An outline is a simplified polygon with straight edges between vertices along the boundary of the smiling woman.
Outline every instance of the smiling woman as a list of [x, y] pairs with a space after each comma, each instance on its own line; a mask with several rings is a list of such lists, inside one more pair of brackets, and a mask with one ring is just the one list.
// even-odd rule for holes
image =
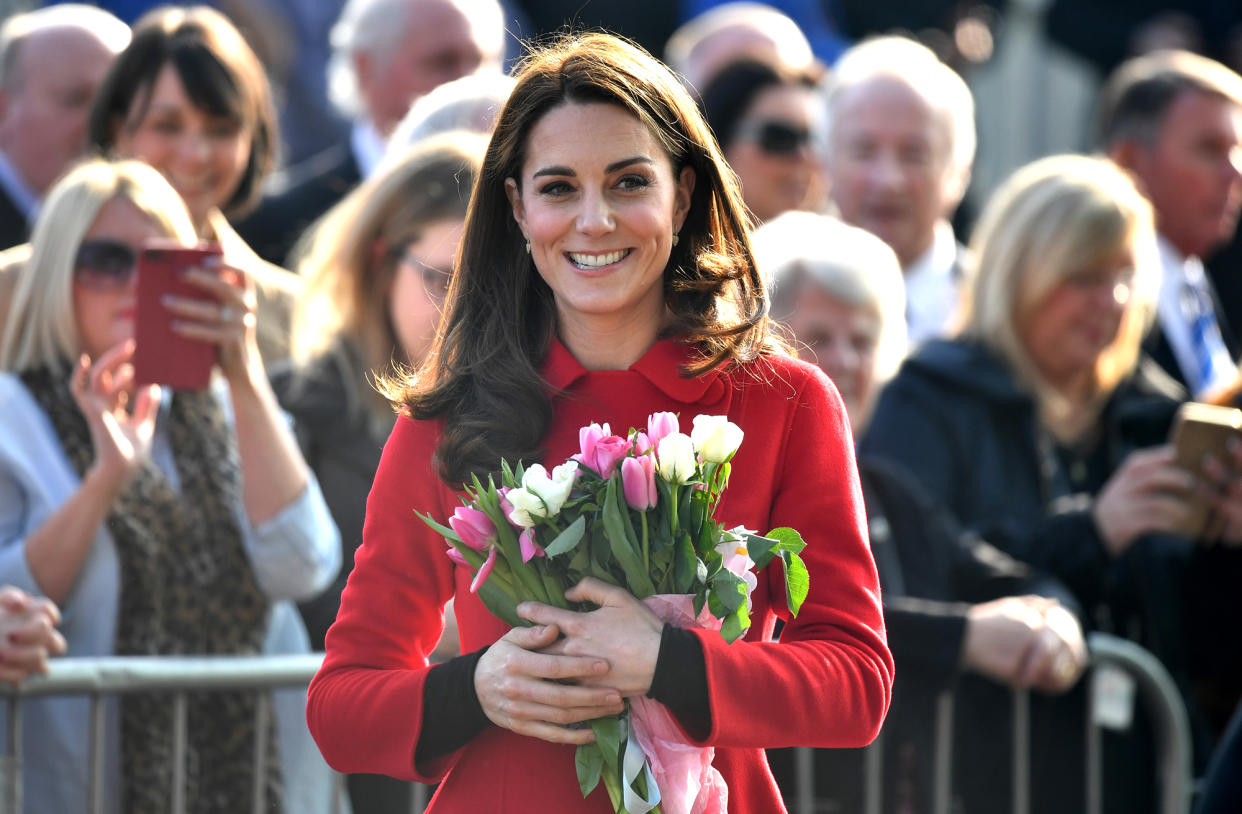
[[198, 6], [181, 8], [164, 7], [153, 10], [136, 22], [132, 43], [116, 59], [100, 87], [90, 114], [88, 140], [103, 155], [143, 160], [161, 172], [185, 202], [199, 238], [221, 244], [226, 262], [243, 271], [254, 282], [259, 301], [258, 322], [260, 351], [267, 362], [288, 356], [291, 309], [302, 282], [295, 275], [259, 259], [231, 227], [229, 220], [243, 215], [255, 204], [264, 179], [274, 166], [277, 133], [269, 86], [258, 59], [229, 20], [214, 9]]
[[[414, 375], [390, 383], [401, 408], [370, 492], [363, 538], [309, 698], [308, 720], [326, 758], [339, 770], [383, 773], [441, 784], [430, 811], [614, 811], [602, 785], [584, 800], [574, 769], [574, 745], [594, 739], [591, 728], [573, 725], [622, 710], [624, 696], [648, 695], [669, 707], [690, 742], [716, 747], [715, 763], [727, 782], [729, 812], [784, 811], [762, 751], [781, 744], [861, 745], [874, 737], [887, 706], [892, 677], [844, 412], [837, 393], [819, 370], [789, 358], [769, 327], [765, 292], [750, 249], [746, 216], [731, 174], [692, 100], [669, 71], [640, 49], [607, 35], [582, 35], [534, 50], [519, 69], [516, 86], [499, 118], [477, 180], [440, 326], [428, 357]], [[444, 543], [410, 509], [445, 517], [459, 503], [461, 482], [496, 471], [502, 458], [533, 464], [563, 460], [578, 448], [579, 428], [603, 421], [618, 429], [642, 426], [657, 412], [724, 415], [747, 435], [733, 465], [750, 480], [725, 494], [718, 513], [727, 525], [798, 527], [809, 541], [804, 556], [813, 588], [795, 620], [787, 610], [784, 580], [768, 569], [754, 592], [749, 640], [726, 645], [721, 637], [667, 627], [624, 589], [587, 579], [574, 589], [591, 611], [550, 618], [555, 609], [528, 602], [518, 612], [534, 626], [509, 629], [470, 590], [472, 574], [445, 556]], [[427, 666], [452, 598], [464, 656]], [[779, 646], [770, 642], [778, 615], [787, 621]], [[786, 699], [813, 696], [814, 702], [798, 707]]]

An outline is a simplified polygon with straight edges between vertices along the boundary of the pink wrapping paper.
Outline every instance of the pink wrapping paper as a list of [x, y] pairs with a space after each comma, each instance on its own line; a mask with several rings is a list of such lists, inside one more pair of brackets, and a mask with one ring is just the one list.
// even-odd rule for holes
[[[682, 730], [666, 707], [658, 702], [645, 697], [632, 697], [630, 701], [631, 736], [642, 749], [661, 793], [661, 806], [664, 814], [727, 814], [728, 790], [722, 776], [712, 765], [715, 748], [696, 746], [686, 743]], [[693, 596], [662, 594], [648, 597], [642, 601], [661, 621], [684, 628], [720, 629], [721, 622], [705, 608], [696, 620], [693, 613]]]

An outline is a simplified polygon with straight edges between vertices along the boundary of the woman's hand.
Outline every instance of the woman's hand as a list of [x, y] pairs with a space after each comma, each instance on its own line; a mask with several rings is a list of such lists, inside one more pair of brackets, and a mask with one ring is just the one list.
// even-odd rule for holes
[[608, 673], [608, 663], [600, 658], [570, 656], [536, 652], [556, 642], [560, 631], [554, 626], [537, 626], [529, 628], [515, 628], [490, 647], [477, 663], [474, 679], [476, 693], [484, 712], [493, 723], [517, 733], [556, 743], [579, 744], [592, 742], [595, 736], [590, 728], [570, 729], [567, 725], [623, 712], [624, 703], [616, 689], [580, 686], [574, 682]]
[[1207, 455], [1203, 463], [1201, 487], [1212, 508], [1203, 536], [1206, 541], [1223, 543], [1232, 546], [1242, 546], [1242, 441], [1235, 437], [1229, 439], [1222, 455]]
[[213, 271], [194, 269], [187, 271], [184, 279], [210, 295], [210, 299], [165, 296], [164, 304], [176, 318], [172, 330], [185, 337], [215, 344], [219, 350], [220, 370], [232, 386], [246, 380], [255, 372], [262, 373], [262, 365], [257, 346], [256, 322], [257, 300], [253, 282], [240, 269], [220, 263]]
[[131, 394], [134, 390], [132, 359], [135, 345], [132, 339], [107, 351], [93, 364], [87, 355], [80, 358], [71, 378], [71, 392], [88, 425], [95, 455], [93, 468], [116, 485], [117, 494], [127, 485], [139, 468], [149, 457], [161, 392], [156, 384], [136, 390], [132, 411], [128, 410]]
[[6, 586], [0, 589], [0, 680], [17, 684], [30, 675], [47, 673], [47, 657], [64, 653], [66, 649], [66, 642], [56, 628], [60, 621], [59, 610], [50, 600], [34, 598], [17, 588]]
[[529, 601], [518, 606], [518, 615], [531, 622], [558, 627], [565, 637], [546, 651], [573, 656], [592, 656], [606, 661], [610, 668], [605, 674], [590, 678], [582, 683], [613, 688], [625, 697], [645, 695], [650, 688], [659, 652], [663, 623], [646, 606], [625, 590], [593, 578], [586, 578], [564, 594], [571, 602], [589, 602], [600, 606], [596, 611], [575, 612]]
[[1175, 463], [1176, 451], [1170, 444], [1134, 452], [1125, 459], [1098, 495], [1094, 510], [1094, 516], [1106, 549], [1114, 556], [1120, 556], [1141, 535], [1156, 532], [1178, 532], [1190, 512], [1188, 500], [1196, 485], [1195, 477]]

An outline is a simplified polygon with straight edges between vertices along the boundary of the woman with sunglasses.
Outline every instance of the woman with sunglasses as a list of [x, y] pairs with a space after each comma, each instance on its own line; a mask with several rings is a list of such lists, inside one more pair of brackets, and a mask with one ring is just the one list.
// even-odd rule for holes
[[824, 118], [823, 105], [815, 91], [815, 78], [807, 72], [793, 73], [760, 61], [744, 60], [728, 64], [704, 87], [700, 102], [705, 116], [720, 145], [728, 164], [737, 174], [745, 204], [757, 221], [763, 222], [789, 210], [822, 211], [827, 191], [816, 150]]
[[[167, 298], [163, 304], [179, 335], [216, 346], [219, 376], [210, 390], [172, 392], [134, 382], [135, 256], [145, 242], [162, 237], [192, 247], [197, 236], [182, 200], [158, 172], [141, 163], [94, 160], [74, 169], [52, 189], [34, 229], [30, 258], [20, 270], [0, 349], [0, 399], [6, 418], [0, 426], [0, 581], [56, 602], [64, 612], [62, 628], [71, 656], [245, 654], [307, 652], [306, 633], [292, 603], [321, 591], [339, 567], [339, 539], [315, 480], [304, 463], [268, 384], [256, 344], [253, 287], [200, 269], [186, 278], [203, 291], [203, 299]], [[267, 738], [267, 774], [257, 780], [269, 811], [324, 811], [330, 798], [331, 780], [309, 741], [301, 714], [304, 692], [275, 693], [276, 725], [262, 733], [256, 729], [253, 694], [218, 693], [191, 696], [188, 709], [186, 797], [191, 813], [248, 810], [256, 787], [253, 765], [256, 738]], [[173, 776], [170, 706], [166, 696], [133, 694], [105, 702], [103, 743], [105, 812], [165, 811]], [[87, 811], [90, 711], [86, 700], [60, 697], [24, 702], [23, 786], [27, 812]]]
[[130, 44], [115, 60], [97, 92], [89, 118], [88, 139], [92, 147], [105, 156], [139, 159], [159, 170], [183, 198], [199, 239], [221, 244], [226, 262], [253, 278], [258, 296], [258, 344], [266, 362], [288, 357], [291, 313], [302, 282], [294, 275], [259, 258], [234, 230], [229, 221], [245, 214], [258, 201], [263, 181], [274, 166], [278, 135], [270, 89], [261, 64], [240, 33], [224, 15], [206, 6], [155, 8], [137, 21]]

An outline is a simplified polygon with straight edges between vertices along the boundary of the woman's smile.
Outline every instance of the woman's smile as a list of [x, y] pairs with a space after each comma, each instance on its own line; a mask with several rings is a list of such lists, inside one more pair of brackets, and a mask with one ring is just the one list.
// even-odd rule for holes
[[574, 266], [583, 271], [590, 272], [612, 271], [611, 267], [615, 266], [630, 255], [632, 249], [624, 249], [615, 251], [601, 252], [567, 252], [566, 256]]

